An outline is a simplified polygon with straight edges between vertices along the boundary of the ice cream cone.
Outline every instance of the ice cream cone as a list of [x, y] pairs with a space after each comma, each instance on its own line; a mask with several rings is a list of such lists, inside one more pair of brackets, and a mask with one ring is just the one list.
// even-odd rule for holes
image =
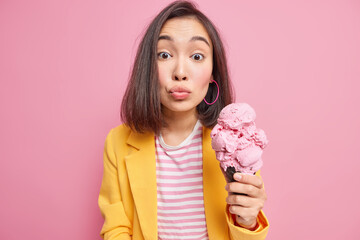
[[247, 103], [234, 103], [225, 107], [219, 114], [218, 123], [211, 132], [212, 146], [216, 154], [217, 160], [219, 160], [221, 169], [225, 177], [227, 182], [235, 182], [234, 174], [238, 172], [245, 174], [254, 174], [262, 167], [263, 163], [261, 158], [263, 150], [267, 145], [268, 141], [264, 131], [257, 128], [254, 121], [256, 116], [255, 112]]

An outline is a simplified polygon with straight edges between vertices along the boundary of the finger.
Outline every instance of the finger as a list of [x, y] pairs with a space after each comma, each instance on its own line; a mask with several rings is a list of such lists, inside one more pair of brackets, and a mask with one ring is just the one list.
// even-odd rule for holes
[[256, 217], [258, 213], [257, 211], [251, 208], [246, 208], [239, 206], [233, 205], [229, 207], [229, 212], [235, 215], [236, 215], [237, 222], [241, 223], [248, 226], [249, 225], [254, 224], [252, 223], [256, 222]]
[[248, 196], [240, 195], [230, 195], [226, 198], [226, 202], [230, 205], [237, 205], [248, 208], [251, 207], [252, 207], [256, 204], [255, 199]]
[[229, 207], [229, 212], [238, 216], [243, 219], [247, 220], [252, 217], [256, 214], [256, 210], [251, 208], [247, 208], [240, 206], [236, 205], [232, 205], [230, 206]]
[[263, 187], [263, 182], [261, 178], [259, 176], [246, 174], [236, 173], [234, 175], [234, 179], [239, 182], [242, 183], [249, 184], [254, 186], [260, 189]]
[[236, 215], [236, 221], [242, 225], [244, 227], [249, 228], [253, 228], [251, 229], [256, 230], [254, 229], [257, 225], [256, 218], [250, 218], [252, 217], [246, 218], [241, 217], [241, 215]]
[[254, 186], [253, 185], [236, 182], [231, 182], [226, 185], [225, 188], [229, 193], [238, 193], [245, 194], [251, 197], [255, 197], [255, 198], [260, 196], [260, 189]]

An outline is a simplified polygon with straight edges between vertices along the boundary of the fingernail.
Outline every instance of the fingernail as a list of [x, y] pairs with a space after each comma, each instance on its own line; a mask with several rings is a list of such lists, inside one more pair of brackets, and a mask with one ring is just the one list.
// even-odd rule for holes
[[234, 178], [236, 180], [240, 180], [241, 178], [241, 174], [239, 173], [235, 173]]

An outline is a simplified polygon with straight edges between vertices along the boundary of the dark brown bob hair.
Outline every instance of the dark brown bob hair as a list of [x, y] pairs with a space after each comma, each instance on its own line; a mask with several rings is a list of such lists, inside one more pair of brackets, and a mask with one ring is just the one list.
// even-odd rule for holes
[[[159, 85], [157, 63], [157, 50], [158, 38], [162, 27], [167, 20], [178, 17], [192, 16], [202, 23], [206, 30], [213, 44], [213, 67], [212, 74], [220, 89], [218, 100], [212, 105], [208, 105], [203, 101], [196, 107], [199, 119], [205, 127], [212, 128], [216, 125], [219, 114], [223, 107], [233, 102], [233, 89], [229, 78], [226, 55], [219, 33], [213, 23], [201, 12], [196, 7], [194, 3], [187, 1], [175, 1], [163, 9], [153, 20], [148, 26], [146, 31], [139, 45], [127, 88], [122, 101], [120, 116], [123, 122], [134, 131], [141, 133], [147, 131], [151, 131], [158, 135], [161, 128], [166, 126], [162, 116], [162, 108], [160, 100]], [[212, 102], [216, 99], [217, 91], [216, 84], [211, 83], [205, 98], [208, 102]]]

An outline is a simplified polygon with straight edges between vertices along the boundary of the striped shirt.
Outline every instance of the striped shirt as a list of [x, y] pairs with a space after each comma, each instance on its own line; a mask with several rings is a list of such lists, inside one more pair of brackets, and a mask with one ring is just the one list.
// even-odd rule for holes
[[161, 135], [159, 137], [155, 136], [156, 152], [157, 197], [158, 203], [157, 209], [158, 239], [163, 240], [173, 239], [180, 240], [208, 240], [204, 207], [203, 191], [202, 160], [202, 126], [199, 120], [198, 120], [191, 134], [181, 143], [177, 146], [170, 146], [165, 143]]

